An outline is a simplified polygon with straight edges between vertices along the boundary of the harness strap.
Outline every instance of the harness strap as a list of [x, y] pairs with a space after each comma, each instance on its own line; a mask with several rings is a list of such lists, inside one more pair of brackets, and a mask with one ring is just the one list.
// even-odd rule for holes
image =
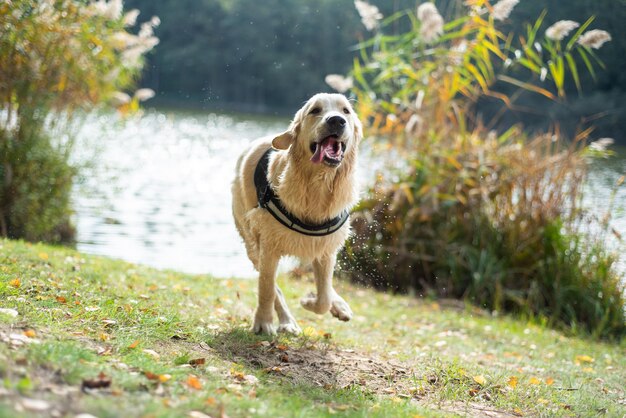
[[259, 207], [266, 209], [275, 219], [288, 228], [299, 233], [310, 236], [324, 236], [332, 234], [340, 228], [346, 222], [349, 217], [349, 213], [346, 209], [338, 216], [322, 224], [309, 224], [302, 221], [297, 218], [284, 208], [280, 200], [273, 190], [267, 178], [268, 174], [269, 158], [274, 151], [271, 147], [261, 158], [255, 169], [254, 180]]

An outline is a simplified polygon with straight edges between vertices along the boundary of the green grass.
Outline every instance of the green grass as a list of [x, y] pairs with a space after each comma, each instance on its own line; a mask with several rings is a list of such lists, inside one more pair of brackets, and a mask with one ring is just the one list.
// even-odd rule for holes
[[[393, 296], [339, 282], [337, 287], [356, 313], [351, 323], [341, 323], [329, 315], [318, 317], [298, 307], [298, 298], [312, 289], [311, 278], [279, 279], [288, 301], [305, 332], [302, 336], [270, 338], [247, 333], [255, 298], [256, 281], [184, 275], [81, 254], [68, 249], [0, 240], [0, 308], [17, 309], [18, 317], [0, 314], [0, 417], [35, 416], [39, 414], [22, 406], [27, 398], [48, 401], [47, 415], [54, 409], [67, 416], [87, 412], [101, 418], [123, 416], [176, 417], [198, 411], [211, 416], [348, 416], [352, 417], [427, 416], [484, 416], [489, 411], [497, 416], [621, 416], [625, 415], [626, 345], [569, 337], [550, 329], [506, 317], [496, 317], [456, 302], [422, 300], [401, 296]], [[108, 388], [81, 390], [81, 385], [97, 382], [100, 373], [112, 382]], [[9, 335], [26, 333], [36, 340], [17, 346], [9, 341]]]

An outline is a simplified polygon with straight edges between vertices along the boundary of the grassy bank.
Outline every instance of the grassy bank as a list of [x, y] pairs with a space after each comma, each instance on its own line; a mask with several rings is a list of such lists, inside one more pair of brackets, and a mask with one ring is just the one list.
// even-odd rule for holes
[[164, 272], [117, 261], [80, 254], [67, 249], [0, 240], [0, 416], [71, 416], [86, 412], [98, 417], [133, 416], [363, 416], [596, 416], [623, 416], [626, 412], [626, 395], [622, 384], [626, 381], [626, 346], [567, 337], [555, 331], [504, 317], [494, 318], [487, 313], [452, 302], [419, 300], [392, 296], [342, 283], [337, 286], [356, 313], [352, 323], [340, 323], [328, 315], [320, 318], [298, 307], [298, 298], [313, 289], [310, 277], [280, 279], [288, 301], [305, 332], [303, 336], [268, 338], [247, 333], [254, 302], [256, 282]]

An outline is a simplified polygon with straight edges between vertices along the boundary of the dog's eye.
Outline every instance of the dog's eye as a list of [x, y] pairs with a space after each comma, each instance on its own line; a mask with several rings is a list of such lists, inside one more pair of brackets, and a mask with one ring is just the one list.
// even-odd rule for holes
[[345, 114], [349, 114], [350, 112], [348, 108], [344, 107], [343, 109], [343, 113]]
[[310, 112], [310, 114], [315, 115], [319, 114], [321, 112], [321, 108], [317, 107], [314, 107]]

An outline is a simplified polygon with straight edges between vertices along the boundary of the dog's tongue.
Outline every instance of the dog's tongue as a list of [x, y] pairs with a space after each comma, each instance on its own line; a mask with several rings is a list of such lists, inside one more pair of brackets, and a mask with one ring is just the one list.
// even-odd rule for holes
[[316, 144], [316, 148], [315, 152], [311, 158], [312, 163], [321, 163], [323, 160], [325, 155], [330, 154], [328, 155], [334, 156], [337, 154], [335, 150], [337, 142], [336, 138], [329, 136], [319, 143]]

